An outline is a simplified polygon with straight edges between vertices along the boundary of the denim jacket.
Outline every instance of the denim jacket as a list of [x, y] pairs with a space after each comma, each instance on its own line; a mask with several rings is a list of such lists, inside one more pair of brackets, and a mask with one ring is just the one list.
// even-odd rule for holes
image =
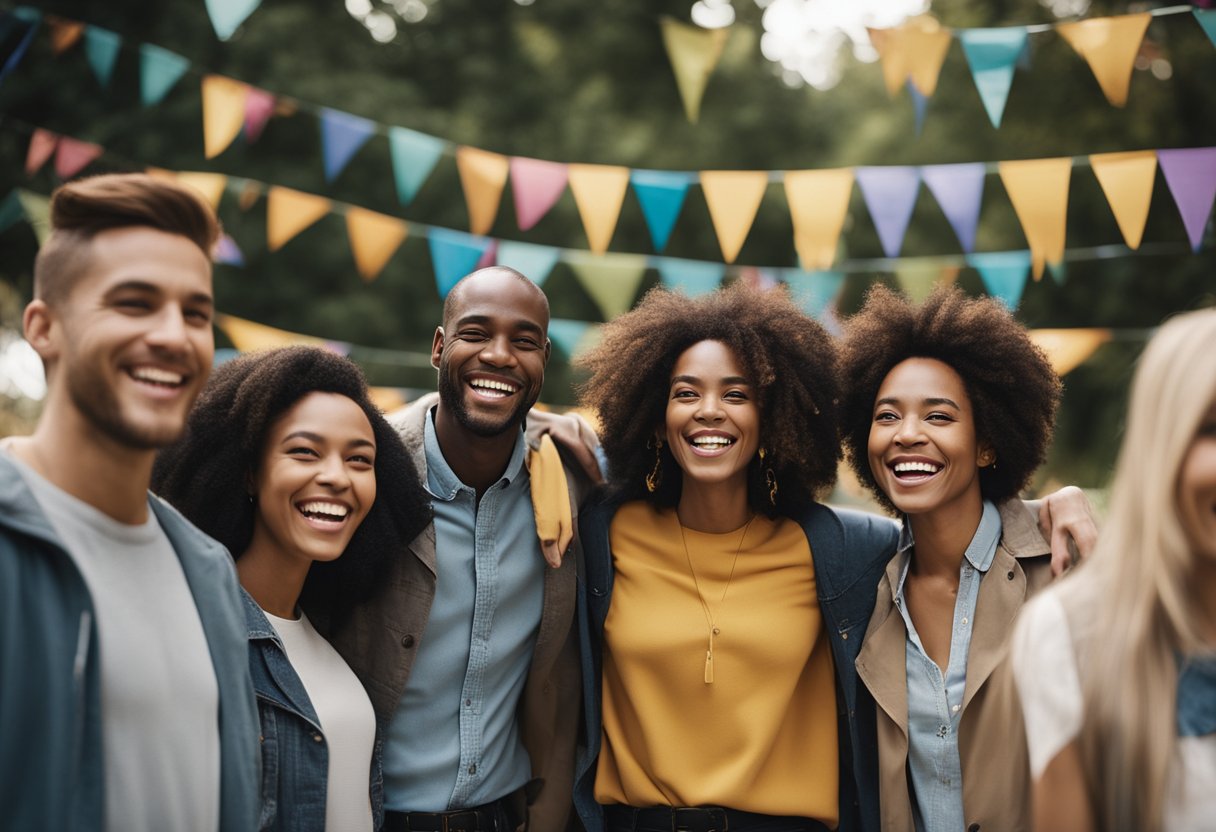
[[[877, 587], [885, 566], [896, 550], [898, 527], [888, 519], [855, 511], [835, 510], [814, 502], [796, 519], [808, 538], [815, 570], [818, 600], [828, 634], [836, 669], [840, 774], [840, 832], [879, 832], [878, 763], [874, 700], [857, 677], [854, 666], [875, 601]], [[608, 532], [620, 503], [605, 502], [584, 509], [580, 525], [585, 555], [585, 572], [578, 577], [578, 611], [584, 697], [584, 722], [575, 772], [575, 807], [587, 832], [605, 832], [603, 810], [594, 800], [594, 784], [601, 741], [603, 631], [611, 600], [614, 572]]]
[[[256, 695], [261, 730], [262, 774], [262, 807], [258, 830], [280, 832], [325, 832], [328, 761], [328, 748], [317, 715], [300, 679], [289, 661], [279, 636], [251, 596], [241, 589], [248, 632], [248, 663]], [[379, 829], [383, 818], [383, 784], [381, 764], [381, 732], [378, 724], [370, 771], [370, 792], [374, 828]]]

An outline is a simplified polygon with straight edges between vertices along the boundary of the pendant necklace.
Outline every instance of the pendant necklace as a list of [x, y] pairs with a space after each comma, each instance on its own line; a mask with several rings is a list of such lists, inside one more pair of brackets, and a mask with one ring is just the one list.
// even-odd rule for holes
[[[698, 578], [689, 553], [683, 525], [677, 514], [676, 518], [687, 562], [697, 595], [704, 613], [708, 629], [708, 641], [704, 669], [704, 684], [710, 684], [714, 682], [713, 657], [715, 636], [720, 635], [720, 630], [716, 624], [716, 619], [699, 586]], [[754, 513], [744, 527], [734, 554], [727, 581], [717, 605], [722, 605], [732, 582], [738, 558], [748, 531], [756, 516]]]

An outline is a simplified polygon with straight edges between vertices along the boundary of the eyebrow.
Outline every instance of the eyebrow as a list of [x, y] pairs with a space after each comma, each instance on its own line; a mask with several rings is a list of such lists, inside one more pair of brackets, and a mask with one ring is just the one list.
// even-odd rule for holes
[[[319, 444], [326, 441], [323, 437], [310, 431], [296, 431], [284, 437], [280, 442], [285, 443], [293, 439], [302, 438]], [[349, 447], [361, 447], [365, 446], [375, 448], [374, 442], [361, 438], [352, 440], [348, 444]]]
[[[134, 291], [152, 294], [163, 294], [163, 288], [155, 282], [145, 280], [133, 279], [113, 285], [106, 293], [107, 297], [125, 291]], [[200, 292], [189, 295], [189, 301], [193, 303], [201, 303], [210, 306], [214, 306], [214, 300], [212, 295]]]
[[[678, 383], [700, 384], [703, 381], [698, 377], [690, 375], [680, 375], [672, 378], [671, 382], [672, 386]], [[750, 386], [750, 381], [742, 376], [729, 376], [721, 379], [721, 383], [728, 385], [746, 385]]]
[[[455, 328], [470, 325], [489, 325], [492, 321], [491, 316], [479, 315], [461, 317], [456, 321]], [[518, 330], [526, 330], [537, 334], [543, 337], [546, 337], [545, 329], [533, 321], [525, 319], [521, 319], [514, 322], [514, 327]]]
[[[959, 410], [963, 409], [955, 402], [949, 398], [942, 397], [938, 398], [927, 398], [922, 400], [922, 404], [933, 406], [947, 405]], [[884, 397], [875, 402], [876, 407], [883, 404], [897, 405], [901, 403], [901, 400], [895, 397]]]

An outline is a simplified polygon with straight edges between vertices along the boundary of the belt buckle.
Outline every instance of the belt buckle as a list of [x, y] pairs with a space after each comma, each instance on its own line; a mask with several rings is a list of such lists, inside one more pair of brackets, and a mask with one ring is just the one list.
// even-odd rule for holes
[[[724, 809], [717, 807], [677, 807], [672, 809], [672, 832], [728, 832], [729, 823]], [[681, 814], [689, 819], [683, 823], [679, 822]]]

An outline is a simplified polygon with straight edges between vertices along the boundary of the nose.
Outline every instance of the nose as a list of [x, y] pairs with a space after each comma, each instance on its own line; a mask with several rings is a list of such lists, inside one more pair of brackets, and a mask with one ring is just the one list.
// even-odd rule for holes
[[484, 345], [479, 356], [482, 362], [488, 365], [498, 367], [508, 366], [514, 363], [514, 354], [511, 348], [509, 336], [503, 335], [489, 338]]
[[920, 420], [912, 417], [906, 417], [901, 420], [895, 435], [894, 440], [899, 446], [911, 446], [923, 443], [925, 439], [922, 427]]
[[172, 303], [164, 305], [154, 319], [150, 331], [146, 334], [146, 339], [149, 344], [159, 349], [176, 353], [185, 352], [189, 341], [186, 322], [183, 309]]
[[351, 483], [349, 473], [342, 455], [337, 453], [331, 453], [323, 457], [317, 476], [317, 482], [336, 491], [342, 491], [350, 487]]
[[724, 414], [721, 404], [716, 396], [708, 395], [699, 397], [697, 405], [697, 410], [694, 416], [697, 420], [705, 422], [715, 422], [720, 421], [724, 418]]

